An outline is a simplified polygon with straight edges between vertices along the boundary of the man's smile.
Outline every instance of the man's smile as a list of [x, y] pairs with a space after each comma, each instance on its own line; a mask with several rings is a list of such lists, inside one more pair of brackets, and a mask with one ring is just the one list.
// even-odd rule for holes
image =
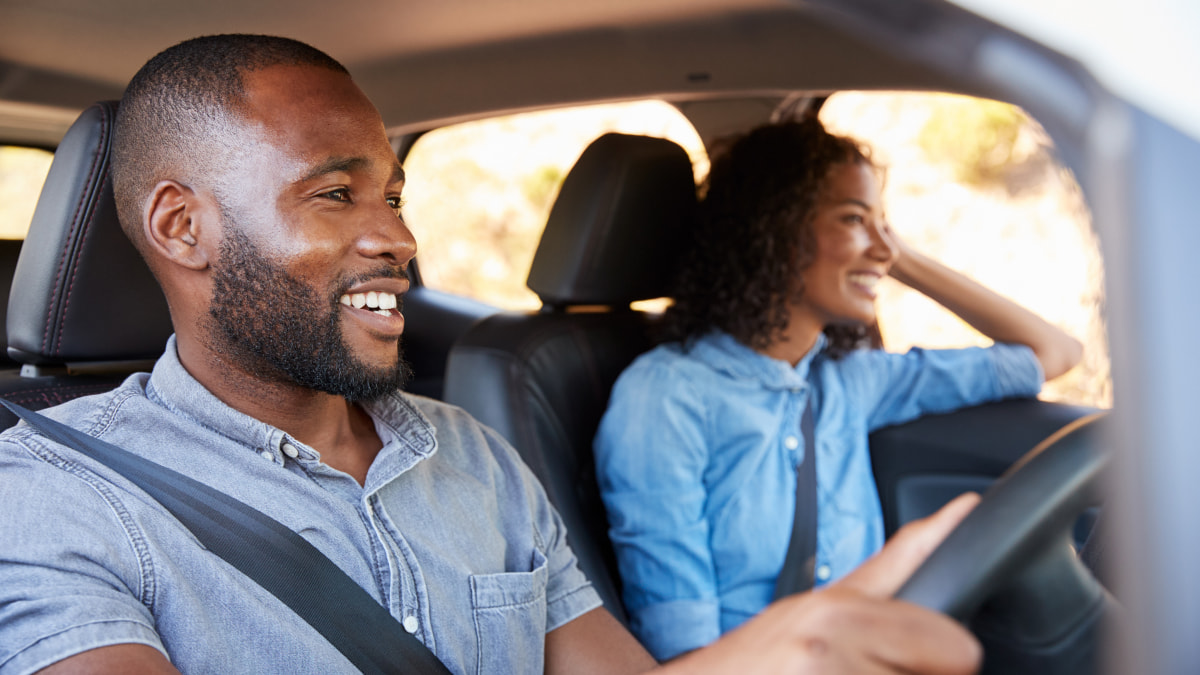
[[388, 292], [369, 291], [364, 293], [348, 293], [341, 296], [340, 300], [341, 304], [359, 309], [367, 308], [382, 316], [392, 316], [400, 313], [397, 309], [398, 305], [396, 294]]

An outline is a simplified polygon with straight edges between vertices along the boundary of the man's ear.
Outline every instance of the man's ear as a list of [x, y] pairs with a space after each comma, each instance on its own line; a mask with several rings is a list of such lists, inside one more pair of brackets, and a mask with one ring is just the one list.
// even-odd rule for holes
[[208, 267], [211, 254], [219, 238], [219, 209], [209, 200], [205, 200], [191, 188], [173, 180], [163, 180], [156, 184], [147, 204], [147, 215], [144, 222], [148, 247], [160, 256], [174, 263], [193, 270], [202, 270]]

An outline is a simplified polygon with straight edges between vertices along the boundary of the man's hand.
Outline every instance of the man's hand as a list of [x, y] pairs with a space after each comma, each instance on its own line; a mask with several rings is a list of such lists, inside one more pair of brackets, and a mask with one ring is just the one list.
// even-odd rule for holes
[[932, 516], [903, 527], [881, 551], [848, 576], [820, 590], [793, 596], [772, 604], [764, 612], [712, 645], [674, 661], [655, 672], [670, 673], [798, 673], [922, 673], [932, 675], [964, 675], [978, 671], [982, 650], [970, 633], [950, 618], [890, 597], [979, 500], [978, 495], [962, 495]]

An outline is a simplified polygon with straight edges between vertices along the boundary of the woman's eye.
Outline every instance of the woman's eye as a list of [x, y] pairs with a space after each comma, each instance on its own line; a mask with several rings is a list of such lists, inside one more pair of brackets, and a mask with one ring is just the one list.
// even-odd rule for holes
[[389, 197], [387, 201], [390, 207], [399, 215], [401, 209], [406, 203], [404, 199], [399, 197]]
[[847, 224], [852, 225], [858, 225], [862, 224], [866, 221], [863, 216], [859, 214], [848, 214], [843, 216], [842, 221]]
[[338, 201], [350, 201], [349, 191], [344, 188], [340, 188], [323, 193], [324, 197]]

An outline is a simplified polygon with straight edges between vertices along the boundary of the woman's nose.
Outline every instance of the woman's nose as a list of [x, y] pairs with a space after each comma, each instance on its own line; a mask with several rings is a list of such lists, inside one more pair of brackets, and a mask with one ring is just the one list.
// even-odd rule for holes
[[898, 253], [898, 246], [889, 224], [881, 219], [875, 226], [870, 228], [871, 244], [869, 252], [874, 258], [882, 262], [891, 263], [896, 257]]

